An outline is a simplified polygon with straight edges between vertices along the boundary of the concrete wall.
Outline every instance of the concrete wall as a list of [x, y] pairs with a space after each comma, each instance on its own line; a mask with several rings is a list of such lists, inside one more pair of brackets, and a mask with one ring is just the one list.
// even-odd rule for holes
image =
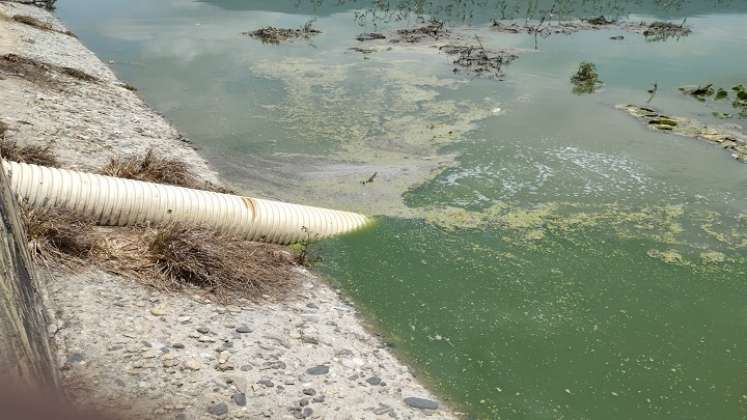
[[20, 382], [29, 385], [57, 385], [57, 370], [50, 347], [45, 311], [40, 293], [41, 282], [28, 254], [26, 236], [21, 219], [18, 203], [9, 188], [8, 178], [4, 171], [0, 170], [0, 367], [0, 377], [1, 385], [15, 385]]

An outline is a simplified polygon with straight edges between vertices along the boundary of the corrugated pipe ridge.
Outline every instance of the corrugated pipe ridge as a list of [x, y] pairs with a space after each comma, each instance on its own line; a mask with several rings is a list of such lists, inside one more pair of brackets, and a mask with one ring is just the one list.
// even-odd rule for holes
[[366, 225], [369, 221], [368, 217], [355, 213], [185, 188], [28, 164], [2, 160], [3, 168], [9, 174], [12, 189], [20, 199], [34, 208], [64, 208], [81, 217], [93, 220], [103, 225], [134, 225], [148, 222], [154, 224], [176, 222], [211, 227], [222, 233], [251, 240], [285, 244], [301, 241], [307, 238], [307, 231], [312, 239], [320, 239], [353, 231]]

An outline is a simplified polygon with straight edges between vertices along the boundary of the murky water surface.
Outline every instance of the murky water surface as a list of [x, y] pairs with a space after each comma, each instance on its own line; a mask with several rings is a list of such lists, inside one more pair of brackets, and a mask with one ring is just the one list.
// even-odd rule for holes
[[[613, 29], [543, 37], [490, 31], [490, 19], [536, 17], [553, 7], [551, 2], [474, 1], [402, 2], [183, 0], [61, 0], [59, 13], [80, 37], [202, 148], [225, 178], [248, 193], [381, 215], [375, 228], [317, 246], [324, 258], [319, 268], [352, 297], [386, 334], [388, 342], [456, 408], [478, 418], [531, 419], [735, 419], [747, 417], [747, 168], [714, 144], [653, 131], [614, 105], [647, 103], [652, 82], [659, 88], [650, 105], [665, 113], [745, 130], [745, 118], [719, 119], [712, 112], [732, 112], [729, 100], [700, 102], [677, 91], [678, 85], [711, 82], [725, 88], [747, 81], [747, 4], [740, 1], [555, 1], [555, 17], [615, 16], [631, 21], [666, 19], [691, 25], [691, 36], [652, 43], [640, 35]], [[433, 16], [446, 20], [452, 29], [477, 36], [487, 48], [516, 48], [520, 57], [506, 68], [503, 82], [454, 73], [450, 58], [427, 46], [391, 45], [367, 56], [351, 50], [359, 33], [416, 25]], [[311, 19], [323, 33], [307, 41], [267, 46], [240, 33], [267, 25], [299, 27]], [[605, 85], [593, 95], [573, 95], [569, 79], [581, 60], [594, 61]], [[374, 183], [361, 184], [376, 171]]]

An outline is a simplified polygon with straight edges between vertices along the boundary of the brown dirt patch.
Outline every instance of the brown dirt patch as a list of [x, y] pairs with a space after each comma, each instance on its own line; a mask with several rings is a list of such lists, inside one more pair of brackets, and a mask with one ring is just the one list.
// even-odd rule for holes
[[35, 83], [54, 87], [60, 84], [60, 76], [65, 76], [83, 81], [94, 82], [98, 82], [99, 79], [82, 71], [68, 67], [61, 66], [57, 66], [14, 54], [5, 54], [0, 57], [0, 74], [20, 77]]

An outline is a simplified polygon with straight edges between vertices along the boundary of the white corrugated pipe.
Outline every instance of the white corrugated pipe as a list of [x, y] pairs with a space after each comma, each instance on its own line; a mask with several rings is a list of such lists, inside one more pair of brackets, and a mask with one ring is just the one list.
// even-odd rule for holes
[[81, 217], [93, 220], [103, 225], [134, 225], [148, 222], [154, 224], [173, 222], [207, 226], [223, 233], [251, 240], [287, 244], [307, 239], [307, 231], [311, 239], [319, 239], [354, 231], [370, 222], [366, 216], [354, 213], [191, 189], [173, 186], [13, 162], [2, 160], [3, 168], [9, 174], [12, 189], [20, 199], [34, 208], [64, 208]]

